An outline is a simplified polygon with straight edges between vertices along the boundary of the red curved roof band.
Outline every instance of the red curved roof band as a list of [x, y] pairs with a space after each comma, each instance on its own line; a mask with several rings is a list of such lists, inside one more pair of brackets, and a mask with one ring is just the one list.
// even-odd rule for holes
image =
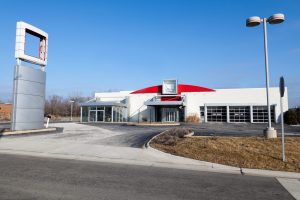
[[[181, 94], [183, 92], [215, 92], [215, 90], [208, 88], [198, 86], [182, 84], [178, 84], [178, 94]], [[152, 93], [158, 93], [162, 94], [162, 85], [156, 85], [158, 86], [153, 86], [145, 88], [138, 90], [135, 91], [130, 94], [135, 94]]]

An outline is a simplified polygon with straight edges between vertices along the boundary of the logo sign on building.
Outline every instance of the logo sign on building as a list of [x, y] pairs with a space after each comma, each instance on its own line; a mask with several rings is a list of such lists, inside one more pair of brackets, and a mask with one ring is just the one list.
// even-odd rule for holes
[[177, 94], [177, 80], [164, 80], [162, 86], [162, 94], [168, 94], [170, 95]]

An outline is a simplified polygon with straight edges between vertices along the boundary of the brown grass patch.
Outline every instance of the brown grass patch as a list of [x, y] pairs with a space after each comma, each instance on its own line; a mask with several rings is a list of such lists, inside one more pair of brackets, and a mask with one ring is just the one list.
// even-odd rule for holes
[[157, 142], [162, 135], [157, 140], [153, 140], [150, 145], [155, 148], [168, 153], [194, 159], [216, 163], [238, 167], [247, 168], [265, 169], [274, 170], [296, 172], [300, 172], [300, 138], [292, 137], [285, 137], [286, 157], [286, 162], [282, 162], [282, 153], [281, 138], [273, 139], [267, 139], [259, 137], [202, 137], [182, 138], [178, 138], [174, 144], [170, 145]]
[[197, 114], [190, 114], [190, 115], [186, 117], [186, 122], [189, 123], [199, 123], [200, 121], [200, 119]]
[[191, 133], [192, 130], [191, 129], [177, 128], [173, 128], [173, 129], [165, 131], [164, 134], [162, 134], [159, 136], [153, 139], [153, 143], [163, 145], [169, 145], [173, 146], [176, 145], [177, 141], [178, 141], [182, 138], [183, 138], [190, 133]]

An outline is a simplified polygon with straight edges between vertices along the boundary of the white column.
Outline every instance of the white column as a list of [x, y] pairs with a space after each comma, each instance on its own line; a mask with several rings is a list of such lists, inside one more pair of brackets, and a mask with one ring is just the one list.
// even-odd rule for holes
[[80, 121], [82, 124], [82, 105], [80, 108]]
[[250, 105], [250, 122], [253, 123], [253, 105]]
[[207, 122], [207, 107], [208, 106], [204, 105], [204, 121]]
[[114, 107], [112, 106], [111, 121], [113, 124], [114, 117], [113, 119], [114, 114], [113, 116]]
[[230, 114], [229, 110], [230, 112], [229, 107], [227, 104], [226, 108], [227, 114], [227, 123], [231, 122], [230, 121]]

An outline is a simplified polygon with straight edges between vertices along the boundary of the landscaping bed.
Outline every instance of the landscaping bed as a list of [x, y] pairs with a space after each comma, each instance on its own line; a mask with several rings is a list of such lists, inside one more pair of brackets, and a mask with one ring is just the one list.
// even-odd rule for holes
[[152, 140], [150, 146], [159, 150], [176, 155], [194, 159], [216, 163], [238, 167], [247, 168], [263, 169], [296, 172], [300, 172], [300, 137], [285, 137], [286, 157], [286, 162], [282, 162], [282, 153], [281, 138], [271, 139], [266, 139], [262, 137], [186, 137], [184, 136], [193, 131], [189, 130], [183, 129], [176, 128], [178, 129], [172, 129], [160, 135]]

